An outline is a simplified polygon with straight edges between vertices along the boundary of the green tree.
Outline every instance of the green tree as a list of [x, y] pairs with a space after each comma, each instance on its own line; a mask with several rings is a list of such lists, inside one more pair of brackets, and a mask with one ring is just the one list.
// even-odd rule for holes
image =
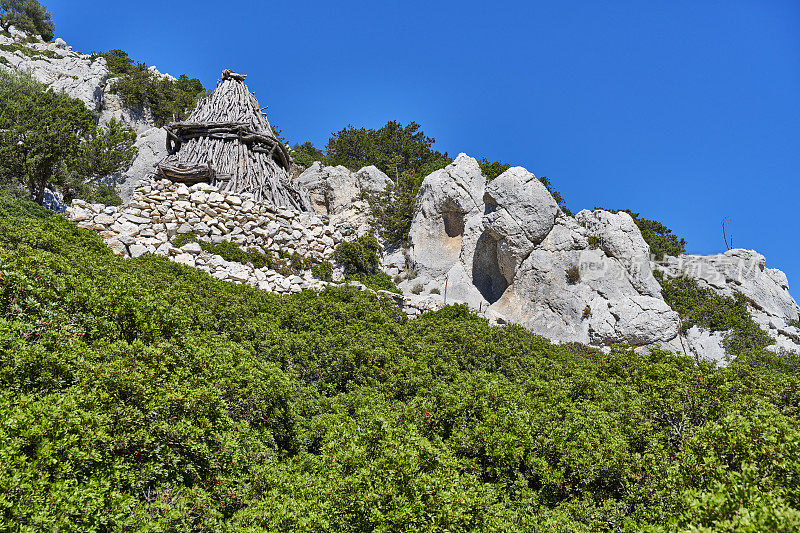
[[432, 149], [435, 139], [425, 135], [418, 123], [412, 122], [405, 126], [398, 121], [391, 121], [378, 130], [363, 128], [355, 128], [351, 125], [333, 134], [326, 145], [326, 165], [343, 165], [354, 170], [369, 165], [374, 165], [397, 181], [404, 172], [416, 173], [427, 163], [448, 156]]
[[96, 133], [88, 142], [84, 143], [80, 161], [82, 172], [86, 177], [100, 177], [109, 175], [130, 163], [137, 154], [138, 150], [134, 145], [136, 138], [136, 133], [129, 127], [116, 119], [112, 119], [107, 126], [98, 128]]
[[106, 52], [95, 52], [92, 56], [105, 58], [112, 77], [117, 78], [111, 87], [112, 92], [119, 95], [126, 105], [142, 109], [148, 107], [151, 111], [156, 125], [160, 126], [175, 120], [181, 120], [189, 114], [196, 104], [198, 99], [206, 93], [200, 80], [183, 75], [174, 80], [169, 78], [156, 76], [145, 63], [135, 63], [123, 50], [113, 49]]
[[294, 160], [297, 164], [307, 168], [317, 161], [323, 161], [325, 157], [324, 153], [313, 145], [311, 142], [306, 142], [301, 144], [295, 144], [291, 150], [291, 154]]
[[52, 40], [54, 33], [54, 24], [50, 14], [45, 7], [35, 0], [2, 0], [0, 3], [0, 26], [7, 32], [12, 25], [19, 30], [32, 35], [39, 35], [43, 40], [48, 41]]
[[22, 181], [30, 190], [38, 204], [43, 202], [45, 187], [66, 188], [71, 181], [80, 183], [87, 177], [95, 177], [115, 171], [135, 154], [133, 143], [135, 136], [116, 123], [99, 130], [95, 123], [95, 114], [89, 111], [81, 101], [48, 89], [25, 74], [0, 73], [0, 176], [5, 181]]

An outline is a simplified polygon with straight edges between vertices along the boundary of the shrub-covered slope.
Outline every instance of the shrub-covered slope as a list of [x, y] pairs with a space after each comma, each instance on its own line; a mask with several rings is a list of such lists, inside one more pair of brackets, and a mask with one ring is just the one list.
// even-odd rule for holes
[[456, 306], [409, 321], [388, 303], [348, 287], [282, 298], [243, 286], [216, 281], [201, 272], [154, 257], [116, 259], [97, 237], [26, 201], [0, 199], [0, 529], [79, 531], [526, 531], [678, 530], [725, 531], [796, 530], [800, 525], [800, 443], [797, 370], [788, 359], [742, 361], [724, 370], [660, 352], [642, 356], [620, 347], [608, 355], [578, 346], [555, 346], [517, 327], [493, 328]]

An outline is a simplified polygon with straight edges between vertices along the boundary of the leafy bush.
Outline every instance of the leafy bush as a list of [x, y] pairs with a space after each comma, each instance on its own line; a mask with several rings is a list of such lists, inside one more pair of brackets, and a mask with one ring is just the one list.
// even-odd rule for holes
[[420, 283], [416, 283], [411, 289], [412, 294], [418, 295], [421, 294], [424, 289], [424, 285]]
[[354, 273], [346, 277], [346, 281], [356, 281], [361, 283], [371, 289], [376, 291], [381, 290], [402, 294], [402, 292], [395, 284], [391, 276], [381, 271], [379, 271], [368, 274], [361, 272]]
[[306, 142], [302, 144], [295, 144], [291, 150], [291, 154], [294, 160], [297, 164], [307, 168], [311, 166], [315, 161], [324, 161], [324, 153], [309, 142]]
[[379, 260], [378, 255], [379, 245], [377, 239], [371, 235], [365, 235], [353, 241], [344, 241], [338, 244], [334, 251], [333, 257], [340, 265], [344, 272], [346, 281], [357, 281], [374, 290], [385, 290], [398, 293], [400, 292], [389, 275], [378, 270]]
[[254, 247], [244, 250], [234, 243], [227, 241], [216, 243], [201, 240], [197, 234], [193, 232], [188, 232], [174, 237], [171, 242], [174, 247], [180, 248], [189, 243], [194, 242], [198, 243], [202, 250], [212, 254], [221, 256], [225, 261], [236, 262], [243, 264], [252, 264], [254, 268], [258, 269], [265, 268], [273, 268], [276, 264], [270, 252], [265, 253]]
[[98, 182], [94, 182], [89, 184], [88, 185], [88, 190], [84, 190], [79, 197], [91, 203], [99, 203], [108, 206], [119, 206], [123, 203], [121, 198], [114, 187]]
[[482, 174], [485, 176], [487, 180], [491, 181], [510, 168], [512, 167], [507, 164], [499, 162], [489, 162], [486, 158], [482, 158], [479, 162]]
[[111, 88], [112, 92], [119, 95], [126, 105], [142, 109], [146, 107], [150, 109], [157, 127], [169, 122], [183, 120], [194, 108], [199, 98], [207, 93], [199, 80], [182, 75], [176, 80], [157, 76], [143, 63], [135, 63], [123, 50], [111, 50], [107, 52], [93, 53], [93, 57], [105, 57], [111, 76], [118, 78]]
[[665, 279], [663, 275], [658, 275], [662, 288], [662, 294], [666, 303], [680, 315], [684, 332], [696, 324], [714, 331], [733, 330], [724, 343], [728, 355], [737, 356], [759, 350], [773, 343], [770, 337], [753, 320], [748, 310], [748, 302], [745, 296], [738, 292], [731, 298], [717, 294], [712, 289], [700, 287], [695, 279], [687, 277]]
[[615, 345], [610, 354], [575, 344], [553, 345], [517, 326], [493, 327], [461, 306], [450, 306], [412, 321], [385, 299], [345, 286], [281, 297], [243, 285], [220, 282], [202, 272], [152, 256], [124, 260], [113, 255], [99, 237], [29, 202], [0, 197], [0, 529], [41, 531], [537, 531], [790, 531], [798, 529], [800, 462], [800, 379], [796, 368], [770, 358], [720, 368], [656, 350], [643, 354]]
[[377, 271], [379, 263], [378, 253], [379, 245], [377, 239], [371, 235], [365, 235], [353, 241], [343, 241], [336, 246], [333, 257], [341, 266], [346, 276], [358, 273], [371, 274]]
[[430, 290], [430, 294], [433, 294], [440, 295], [441, 293], [440, 289], [436, 288], [434, 288]]
[[7, 32], [12, 25], [19, 30], [32, 35], [38, 35], [45, 41], [49, 41], [53, 39], [54, 33], [54, 25], [50, 12], [36, 0], [2, 0], [0, 3], [0, 26]]
[[323, 281], [331, 282], [333, 273], [333, 265], [328, 261], [323, 261], [312, 266], [311, 271], [314, 276]]

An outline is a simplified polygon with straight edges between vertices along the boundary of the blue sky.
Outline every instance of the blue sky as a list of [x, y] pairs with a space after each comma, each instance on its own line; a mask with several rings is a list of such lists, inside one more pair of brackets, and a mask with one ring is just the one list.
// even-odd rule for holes
[[390, 120], [418, 121], [440, 150], [517, 164], [552, 180], [573, 211], [598, 206], [630, 209], [663, 222], [688, 241], [688, 252], [708, 254], [724, 251], [720, 220], [728, 216], [735, 246], [760, 250], [769, 265], [786, 271], [793, 294], [800, 297], [800, 67], [800, 3], [796, 0], [505, 1], [485, 2], [388, 1], [286, 2], [179, 0], [120, 2], [72, 0], [42, 0], [54, 16], [57, 34], [79, 51], [124, 49], [133, 57], [175, 75], [185, 73], [212, 88], [224, 67], [248, 74], [248, 84], [288, 140], [323, 145], [330, 133], [348, 125], [378, 127]]

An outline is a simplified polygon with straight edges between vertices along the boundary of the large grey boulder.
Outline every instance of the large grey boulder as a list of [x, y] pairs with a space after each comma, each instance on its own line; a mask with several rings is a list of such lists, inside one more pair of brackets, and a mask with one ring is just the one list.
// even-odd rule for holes
[[335, 214], [343, 212], [361, 199], [363, 193], [377, 193], [385, 190], [390, 180], [383, 172], [373, 166], [364, 167], [355, 173], [343, 166], [330, 167], [322, 166], [319, 162], [315, 162], [298, 177], [297, 181], [300, 186], [306, 188], [309, 192], [313, 209], [319, 214]]
[[537, 245], [548, 235], [554, 226], [559, 207], [545, 186], [531, 173], [521, 167], [514, 167], [509, 169], [487, 185], [483, 198], [487, 212], [483, 219], [484, 227], [497, 244], [499, 267], [508, 283], [512, 283], [517, 268]]
[[364, 167], [353, 174], [359, 191], [365, 193], [379, 193], [385, 191], [392, 182], [390, 178], [383, 172], [375, 166], [372, 165]]
[[649, 246], [644, 240], [632, 217], [628, 213], [622, 212], [613, 213], [603, 210], [583, 210], [575, 216], [576, 221], [587, 229], [588, 235], [594, 237], [599, 243], [599, 247], [611, 257], [616, 259], [624, 265], [630, 280], [639, 293], [660, 298], [661, 287], [652, 275]]
[[417, 208], [410, 229], [409, 261], [412, 268], [422, 275], [432, 278], [444, 275], [462, 258], [470, 262], [478, 239], [482, 232], [483, 198], [486, 179], [482, 174], [477, 160], [461, 153], [450, 165], [432, 173], [425, 178], [417, 195]]

